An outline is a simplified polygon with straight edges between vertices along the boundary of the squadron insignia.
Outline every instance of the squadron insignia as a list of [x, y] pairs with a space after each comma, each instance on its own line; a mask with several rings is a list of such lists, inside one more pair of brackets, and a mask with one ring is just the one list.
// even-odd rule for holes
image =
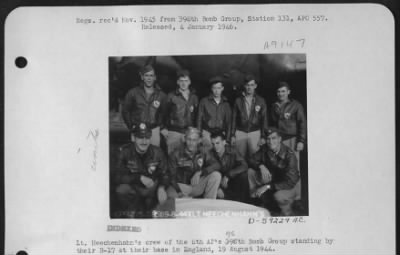
[[149, 174], [154, 174], [152, 173], [156, 170], [156, 166], [154, 165], [150, 165], [152, 166], [149, 166], [148, 170]]
[[203, 158], [199, 158], [197, 161], [199, 167], [202, 167], [204, 162]]

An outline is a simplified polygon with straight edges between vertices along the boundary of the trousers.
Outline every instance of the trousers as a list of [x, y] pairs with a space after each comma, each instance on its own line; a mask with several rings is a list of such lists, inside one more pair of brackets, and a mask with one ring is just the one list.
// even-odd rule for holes
[[[215, 171], [205, 176], [200, 177], [199, 183], [195, 185], [191, 185], [180, 183], [178, 183], [179, 187], [181, 191], [185, 196], [194, 197], [202, 196], [203, 198], [216, 199], [218, 190], [221, 180], [221, 173]], [[174, 198], [178, 197], [176, 190], [170, 188], [166, 191], [169, 198]]]
[[229, 179], [227, 188], [224, 188], [220, 187], [220, 189], [218, 193], [218, 198], [222, 198], [230, 200], [238, 201], [240, 202], [247, 203], [249, 198], [249, 191], [248, 172], [246, 171], [244, 172], [239, 174]]
[[152, 135], [150, 141], [151, 144], [159, 147], [160, 145], [160, 127], [156, 127], [152, 129]]
[[174, 151], [175, 149], [180, 147], [183, 146], [184, 134], [174, 131], [168, 131], [167, 143], [168, 151], [168, 155]]
[[[284, 190], [280, 190], [276, 191], [273, 195], [274, 200], [276, 201], [283, 215], [288, 216], [292, 214], [292, 205], [295, 200], [299, 199], [301, 192], [301, 182], [300, 179], [292, 189]], [[250, 196], [254, 198], [254, 193], [256, 189], [271, 182], [271, 180], [262, 178], [261, 174], [253, 169], [249, 169], [248, 172], [249, 182]]]
[[247, 133], [239, 130], [238, 129], [235, 133], [236, 143], [236, 148], [242, 157], [247, 158], [247, 156], [250, 156], [254, 154], [259, 148], [258, 144], [260, 140], [261, 137], [260, 130]]

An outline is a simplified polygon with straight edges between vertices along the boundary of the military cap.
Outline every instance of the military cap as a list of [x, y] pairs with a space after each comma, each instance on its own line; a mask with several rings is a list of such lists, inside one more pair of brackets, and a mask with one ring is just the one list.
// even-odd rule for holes
[[265, 133], [267, 137], [272, 134], [275, 133], [276, 133], [280, 136], [281, 136], [280, 131], [275, 127], [269, 127], [265, 132]]
[[152, 65], [147, 65], [143, 66], [140, 70], [140, 73], [143, 75], [148, 72], [153, 71], [155, 71]]
[[286, 82], [285, 81], [282, 81], [278, 82], [278, 84], [276, 88], [277, 89], [284, 87], [286, 87], [289, 91], [291, 89], [290, 85]]
[[253, 80], [256, 81], [256, 79], [254, 75], [250, 74], [246, 74], [245, 77], [245, 83], [247, 83]]
[[185, 133], [185, 137], [187, 137], [191, 135], [191, 134], [195, 134], [199, 137], [201, 137], [201, 133], [200, 130], [195, 127], [188, 127]]
[[182, 70], [178, 70], [177, 73], [177, 77], [178, 79], [182, 77], [188, 77], [190, 76], [190, 72], [189, 71], [185, 69], [180, 69]]
[[210, 84], [212, 85], [218, 83], [223, 83], [224, 81], [222, 77], [220, 76], [214, 76], [216, 77], [212, 77], [209, 81]]
[[140, 124], [133, 127], [132, 129], [132, 133], [135, 137], [142, 138], [147, 137], [145, 138], [150, 138], [152, 134], [152, 130], [144, 123], [140, 123]]

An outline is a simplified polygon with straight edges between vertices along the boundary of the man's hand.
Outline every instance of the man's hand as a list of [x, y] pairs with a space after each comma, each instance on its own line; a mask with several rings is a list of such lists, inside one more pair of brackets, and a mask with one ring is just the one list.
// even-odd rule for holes
[[270, 172], [264, 165], [260, 165], [260, 171], [263, 183], [267, 183], [271, 182], [271, 177], [272, 177]]
[[263, 138], [261, 138], [258, 143], [258, 147], [259, 145], [260, 147], [264, 145], [266, 142], [267, 141]]
[[168, 129], [164, 128], [159, 132], [166, 138], [168, 138]]
[[180, 192], [178, 194], [178, 198], [182, 198], [187, 197], [184, 193]]
[[154, 185], [154, 181], [150, 178], [143, 175], [141, 175], [140, 178], [140, 180], [142, 183], [146, 188], [150, 188]]
[[191, 185], [195, 185], [199, 184], [200, 181], [201, 171], [197, 171], [194, 175], [191, 180]]
[[296, 148], [297, 151], [302, 151], [304, 148], [304, 143], [302, 142], [298, 142]]
[[233, 136], [231, 139], [231, 144], [233, 147], [236, 143], [236, 138]]
[[217, 192], [217, 198], [222, 199], [226, 198], [225, 197], [225, 195], [222, 189], [220, 187]]
[[157, 191], [157, 197], [160, 204], [161, 204], [167, 200], [167, 194], [165, 188], [162, 186], [160, 186]]
[[127, 168], [131, 171], [134, 172], [138, 170], [134, 167], [138, 167], [137, 166], [133, 160], [128, 160], [127, 164]]
[[269, 184], [265, 184], [267, 185], [264, 185], [258, 188], [257, 189], [255, 192], [256, 197], [259, 197], [268, 190], [270, 189], [270, 185]]
[[222, 188], [226, 189], [228, 185], [229, 178], [226, 176], [224, 176], [221, 181], [221, 184], [220, 184]]

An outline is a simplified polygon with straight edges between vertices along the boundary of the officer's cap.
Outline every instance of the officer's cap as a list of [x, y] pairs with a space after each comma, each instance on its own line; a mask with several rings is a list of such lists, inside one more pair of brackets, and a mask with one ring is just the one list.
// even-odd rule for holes
[[212, 85], [218, 83], [223, 83], [224, 81], [222, 77], [220, 76], [214, 76], [216, 77], [212, 77], [209, 81], [210, 85]]
[[280, 136], [281, 136], [280, 131], [275, 127], [269, 127], [265, 132], [265, 133], [267, 137], [273, 134], [274, 133], [275, 133]]
[[178, 70], [177, 73], [177, 77], [178, 79], [182, 77], [188, 77], [190, 76], [190, 72], [189, 71], [185, 69], [180, 69], [182, 70]]
[[138, 138], [150, 138], [152, 134], [152, 130], [144, 123], [140, 123], [140, 124], [133, 127], [132, 132], [133, 135]]
[[153, 71], [155, 71], [152, 65], [147, 65], [143, 66], [140, 70], [140, 73], [143, 75], [148, 72]]

